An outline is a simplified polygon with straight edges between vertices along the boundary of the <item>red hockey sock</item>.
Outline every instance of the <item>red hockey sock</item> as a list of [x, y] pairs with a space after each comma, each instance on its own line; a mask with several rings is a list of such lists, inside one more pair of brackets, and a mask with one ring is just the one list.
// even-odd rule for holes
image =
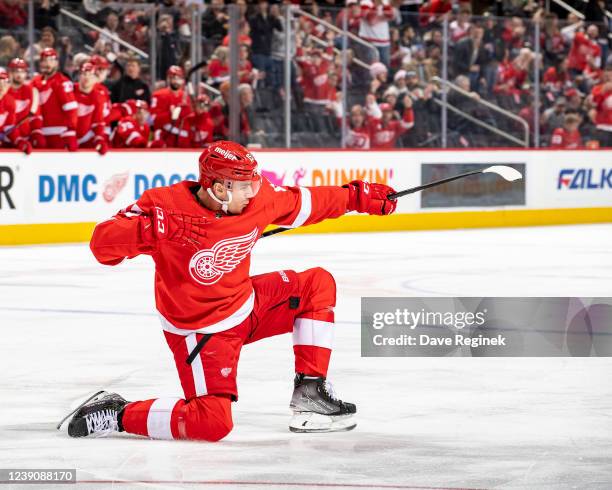
[[233, 427], [231, 412], [231, 398], [224, 396], [207, 395], [186, 401], [178, 398], [163, 398], [132, 402], [125, 406], [122, 415], [121, 424], [126, 432], [145, 436], [156, 439], [189, 439], [211, 441], [218, 441], [227, 435]]

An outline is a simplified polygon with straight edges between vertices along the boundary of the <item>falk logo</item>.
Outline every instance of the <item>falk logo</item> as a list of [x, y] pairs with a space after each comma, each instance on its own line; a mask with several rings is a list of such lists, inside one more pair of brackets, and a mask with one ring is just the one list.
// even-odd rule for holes
[[582, 168], [578, 169], [564, 169], [560, 170], [558, 178], [557, 189], [599, 189], [612, 188], [612, 168], [608, 169], [604, 168], [599, 171], [589, 168]]
[[129, 171], [124, 173], [112, 175], [110, 179], [105, 182], [104, 185], [103, 197], [106, 202], [112, 202], [123, 188], [124, 188], [127, 182], [129, 175]]
[[229, 367], [225, 367], [220, 370], [222, 376], [226, 378], [231, 374], [232, 370], [233, 369]]
[[225, 273], [232, 272], [244, 259], [251, 251], [257, 239], [258, 233], [257, 226], [250, 233], [240, 236], [222, 240], [218, 242], [211, 248], [198, 251], [192, 257], [189, 263], [189, 271], [192, 278], [197, 282], [208, 287], [218, 282]]

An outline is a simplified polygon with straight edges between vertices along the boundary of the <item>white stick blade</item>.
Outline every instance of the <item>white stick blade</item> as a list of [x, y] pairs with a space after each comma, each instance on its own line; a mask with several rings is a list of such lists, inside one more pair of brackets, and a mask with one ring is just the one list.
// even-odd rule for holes
[[495, 173], [499, 175], [503, 178], [508, 181], [513, 181], [521, 179], [523, 177], [521, 173], [517, 170], [511, 167], [503, 165], [492, 166], [487, 168], [482, 171], [484, 173]]

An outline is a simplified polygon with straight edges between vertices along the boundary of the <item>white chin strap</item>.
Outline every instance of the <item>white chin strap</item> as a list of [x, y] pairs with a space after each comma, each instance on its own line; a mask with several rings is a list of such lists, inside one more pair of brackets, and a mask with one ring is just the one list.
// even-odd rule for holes
[[231, 191], [227, 190], [228, 197], [228, 201], [223, 201], [216, 197], [213, 192], [211, 188], [210, 187], [206, 189], [208, 193], [211, 198], [218, 203], [221, 204], [221, 208], [223, 212], [227, 213], [228, 211], [228, 207], [232, 200], [232, 195]]

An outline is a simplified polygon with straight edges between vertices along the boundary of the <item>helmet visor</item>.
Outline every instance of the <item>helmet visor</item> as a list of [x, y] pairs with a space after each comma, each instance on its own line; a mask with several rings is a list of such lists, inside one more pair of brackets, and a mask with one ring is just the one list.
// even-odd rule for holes
[[234, 196], [238, 197], [238, 196], [249, 199], [255, 197], [258, 193], [261, 187], [262, 180], [260, 175], [256, 172], [251, 180], [230, 180], [226, 181], [226, 185], [228, 189], [230, 189]]

